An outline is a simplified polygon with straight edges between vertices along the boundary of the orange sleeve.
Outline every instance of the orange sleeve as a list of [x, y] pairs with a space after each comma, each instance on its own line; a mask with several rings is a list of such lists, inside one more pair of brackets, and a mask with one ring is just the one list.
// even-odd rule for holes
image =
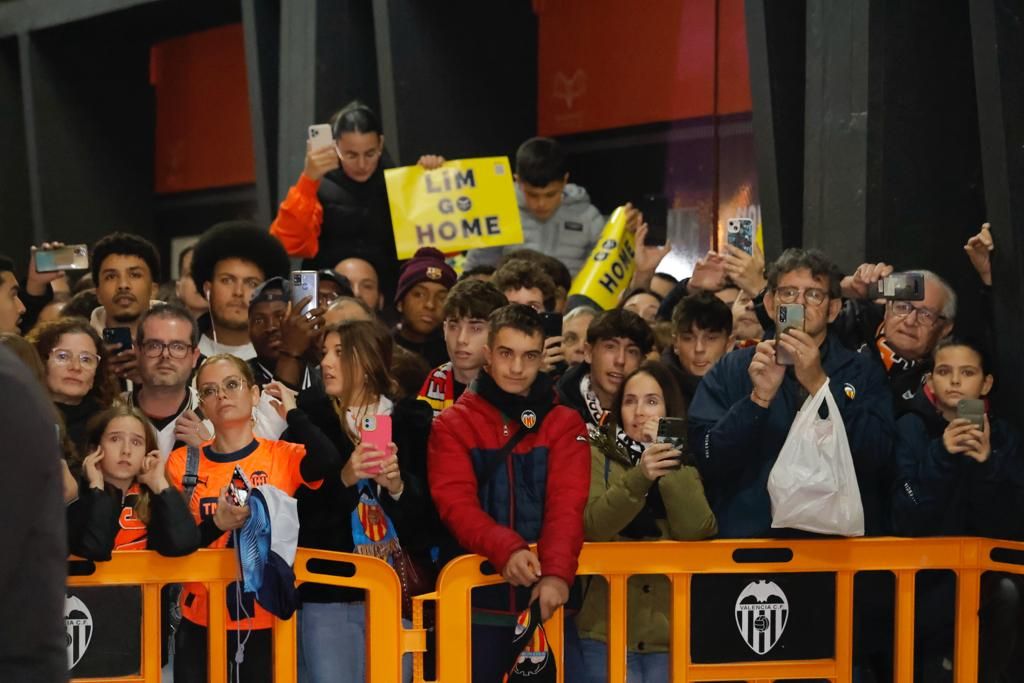
[[179, 490], [184, 490], [182, 479], [184, 472], [187, 448], [182, 447], [173, 451], [169, 456], [165, 466], [165, 475], [170, 485]]
[[276, 442], [277, 448], [285, 452], [275, 453], [275, 460], [287, 462], [286, 470], [283, 474], [288, 488], [286, 492], [293, 496], [302, 484], [313, 490], [319, 489], [322, 484], [322, 480], [311, 482], [305, 481], [301, 474], [301, 464], [306, 455], [306, 450], [305, 446], [288, 442]]
[[317, 197], [320, 181], [310, 179], [301, 173], [299, 179], [290, 189], [287, 196], [280, 206], [278, 213], [270, 228], [270, 232], [281, 242], [289, 255], [310, 258], [315, 257], [319, 248], [319, 239], [323, 218], [323, 209]]

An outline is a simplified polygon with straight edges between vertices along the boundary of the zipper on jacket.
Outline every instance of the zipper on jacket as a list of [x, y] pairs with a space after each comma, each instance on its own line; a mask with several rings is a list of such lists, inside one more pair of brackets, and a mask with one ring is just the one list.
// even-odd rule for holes
[[[514, 468], [512, 463], [513, 453], [511, 450], [506, 457], [506, 463], [509, 491], [509, 527], [515, 531], [515, 487]], [[516, 613], [518, 607], [516, 603], [516, 589], [514, 585], [509, 584], [509, 602], [512, 612]], [[506, 437], [510, 434], [507, 421], [503, 426], [504, 433]]]

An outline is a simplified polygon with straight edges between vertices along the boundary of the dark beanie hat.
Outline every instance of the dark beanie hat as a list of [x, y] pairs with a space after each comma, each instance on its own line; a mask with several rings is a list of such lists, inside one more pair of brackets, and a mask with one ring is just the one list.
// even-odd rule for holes
[[454, 270], [445, 262], [444, 255], [437, 249], [430, 247], [423, 247], [418, 249], [412, 258], [404, 264], [400, 272], [397, 290], [394, 303], [400, 302], [407, 292], [416, 285], [422, 282], [434, 282], [440, 284], [449, 289], [457, 282], [457, 276]]

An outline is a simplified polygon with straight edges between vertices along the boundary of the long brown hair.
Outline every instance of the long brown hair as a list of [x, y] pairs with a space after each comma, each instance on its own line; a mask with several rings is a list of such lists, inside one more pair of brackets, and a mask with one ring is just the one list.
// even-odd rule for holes
[[57, 346], [61, 337], [67, 334], [85, 334], [92, 339], [97, 350], [100, 360], [94, 376], [93, 383], [86, 397], [95, 399], [104, 407], [111, 406], [118, 394], [118, 385], [110, 366], [109, 358], [101, 338], [86, 319], [71, 317], [37, 325], [27, 336], [27, 340], [34, 345], [42, 362], [45, 366], [53, 349]]
[[327, 327], [324, 337], [325, 341], [330, 334], [338, 334], [342, 351], [339, 368], [343, 385], [342, 396], [332, 397], [335, 409], [338, 414], [343, 431], [355, 443], [356, 435], [351, 432], [344, 411], [352, 405], [354, 398], [361, 393], [364, 398], [371, 396], [393, 396], [396, 388], [390, 369], [393, 352], [393, 342], [387, 330], [376, 321], [348, 320]]
[[[104, 433], [112, 421], [119, 418], [134, 418], [142, 425], [145, 436], [145, 455], [159, 448], [156, 431], [146, 416], [137, 408], [124, 405], [115, 405], [93, 416], [87, 423], [87, 448], [86, 453], [90, 453], [100, 446]], [[150, 520], [150, 508], [151, 492], [147, 487], [142, 486], [136, 502], [133, 507], [135, 514], [143, 523], [148, 525]], [[74, 471], [81, 471], [83, 461], [85, 456], [81, 455], [76, 459], [73, 467]]]

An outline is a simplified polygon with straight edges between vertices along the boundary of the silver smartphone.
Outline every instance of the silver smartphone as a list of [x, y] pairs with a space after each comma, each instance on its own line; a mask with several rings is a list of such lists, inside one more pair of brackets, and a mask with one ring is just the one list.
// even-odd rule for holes
[[314, 309], [318, 307], [318, 272], [310, 270], [301, 270], [291, 272], [291, 299], [293, 306], [297, 306], [301, 301], [307, 297], [311, 297], [309, 303], [302, 308], [301, 312], [304, 316]]
[[[804, 330], [805, 310], [802, 304], [792, 303], [794, 304], [780, 304], [777, 311], [776, 332], [776, 340], [780, 339], [785, 332], [791, 329]], [[781, 365], [795, 365], [795, 357], [781, 346], [776, 343], [776, 362]]]

